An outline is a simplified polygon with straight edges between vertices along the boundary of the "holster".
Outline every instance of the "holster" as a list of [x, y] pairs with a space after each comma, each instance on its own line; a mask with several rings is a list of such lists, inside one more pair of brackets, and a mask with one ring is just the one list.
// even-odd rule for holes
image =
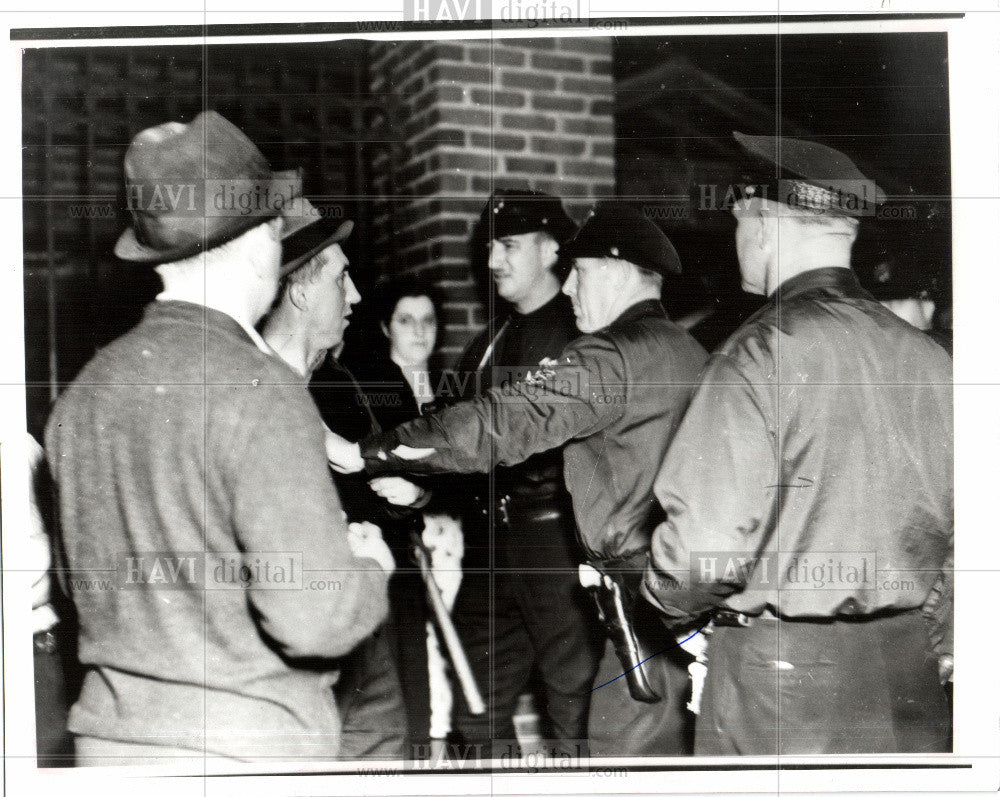
[[657, 703], [663, 698], [651, 686], [645, 674], [643, 662], [652, 655], [660, 652], [644, 650], [627, 611], [622, 585], [612, 576], [602, 572], [601, 584], [587, 587], [595, 601], [600, 619], [614, 647], [616, 655], [621, 663], [624, 675], [631, 697], [636, 701], [648, 703]]

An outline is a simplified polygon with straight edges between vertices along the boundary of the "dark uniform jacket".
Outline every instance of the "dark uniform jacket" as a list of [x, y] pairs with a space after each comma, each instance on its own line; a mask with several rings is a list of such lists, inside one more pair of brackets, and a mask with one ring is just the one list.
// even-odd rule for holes
[[[757, 615], [766, 608], [782, 617], [823, 618], [920, 607], [941, 579], [953, 545], [952, 363], [943, 348], [875, 302], [848, 268], [822, 268], [803, 273], [783, 283], [765, 307], [743, 325], [714, 356], [655, 481], [655, 492], [666, 512], [666, 520], [655, 532], [646, 584], [650, 598], [666, 613], [682, 620], [719, 605]], [[939, 601], [940, 612], [948, 612], [949, 601]]]
[[[491, 516], [495, 517], [501, 498], [505, 501], [500, 511], [507, 521], [494, 538], [495, 562], [502, 567], [518, 570], [541, 567], [547, 569], [574, 568], [579, 559], [570, 498], [564, 485], [562, 449], [558, 447], [536, 453], [516, 465], [496, 467], [490, 479], [482, 475], [455, 477], [468, 501], [463, 516], [467, 548], [466, 567], [485, 566], [489, 560], [487, 549], [489, 539], [485, 526]], [[469, 344], [455, 368], [453, 382], [456, 394], [463, 399], [477, 398], [492, 387], [515, 383], [529, 371], [536, 370], [541, 360], [558, 356], [570, 342], [579, 336], [570, 300], [558, 292], [551, 300], [531, 313], [522, 314], [515, 311], [497, 316], [489, 326]], [[537, 533], [539, 517], [551, 519], [544, 525], [554, 533], [541, 535]], [[397, 424], [383, 424], [385, 430]]]
[[[668, 319], [659, 301], [647, 300], [636, 303], [603, 330], [577, 338], [560, 355], [510, 387], [493, 387], [480, 398], [465, 402], [363, 441], [362, 452], [372, 472], [398, 467], [429, 472], [486, 472], [497, 464], [512, 465], [527, 459], [531, 454], [564, 445], [565, 476], [586, 555], [592, 561], [621, 559], [646, 549], [657, 518], [651, 482], [707, 356], [690, 335]], [[437, 451], [426, 459], [404, 463], [390, 453], [400, 443], [415, 447], [433, 447]]]

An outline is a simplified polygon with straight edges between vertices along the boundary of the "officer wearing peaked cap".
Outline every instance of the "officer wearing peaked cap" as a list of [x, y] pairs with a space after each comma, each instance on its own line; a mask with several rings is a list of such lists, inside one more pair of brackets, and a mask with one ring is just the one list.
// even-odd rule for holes
[[744, 289], [767, 296], [769, 302], [732, 335], [713, 356], [657, 476], [654, 489], [666, 518], [655, 531], [644, 593], [684, 638], [712, 617], [715, 627], [707, 646], [708, 673], [695, 738], [696, 754], [786, 754], [939, 752], [948, 749], [949, 721], [941, 679], [949, 678], [951, 657], [952, 457], [951, 363], [942, 348], [888, 311], [861, 287], [849, 265], [859, 220], [884, 194], [842, 153], [814, 142], [735, 134], [757, 172], [732, 210], [737, 220], [736, 245]]
[[576, 234], [577, 226], [567, 215], [559, 199], [543, 192], [508, 189], [497, 189], [491, 196], [481, 216], [482, 232], [488, 232], [491, 240], [496, 240], [506, 236], [534, 232], [546, 232], [559, 244]]
[[[543, 696], [540, 716], [552, 741], [585, 737], [591, 687], [601, 653], [594, 615], [575, 579], [579, 555], [571, 502], [562, 478], [563, 452], [556, 446], [512, 467], [495, 467], [490, 478], [479, 475], [462, 477], [466, 497], [462, 524], [466, 540], [463, 581], [452, 614], [488, 707], [486, 714], [473, 715], [457, 688], [454, 724], [463, 742], [488, 748], [492, 739], [502, 740], [495, 751], [500, 756], [514, 735], [513, 718], [519, 697], [527, 688], [533, 669], [537, 671]], [[466, 397], [478, 396], [493, 386], [512, 383], [547, 358], [556, 358], [578, 334], [569, 299], [560, 293], [558, 247], [578, 230], [557, 197], [536, 191], [498, 190], [486, 201], [473, 239], [488, 252], [487, 270], [506, 306], [468, 346], [455, 369], [467, 386]]]
[[[685, 408], [707, 354], [687, 332], [669, 320], [660, 301], [663, 278], [680, 270], [675, 251], [661, 231], [638, 213], [615, 202], [599, 205], [575, 238], [560, 247], [560, 254], [573, 264], [562, 291], [571, 298], [581, 336], [523, 380], [503, 390], [495, 387], [480, 396], [363, 441], [360, 452], [345, 448], [342, 464], [365, 465], [372, 473], [388, 468], [438, 472], [485, 472], [498, 464], [513, 465], [536, 453], [563, 446], [564, 471], [585, 561], [617, 583], [626, 603], [635, 593], [645, 567], [650, 536], [659, 519], [652, 493], [652, 478]], [[676, 755], [690, 752], [686, 717], [681, 707], [687, 682], [685, 664], [675, 649], [642, 663], [643, 689], [634, 691], [609, 639], [593, 687], [588, 732], [591, 755]], [[629, 652], [640, 660], [671, 647], [672, 640], [663, 640], [663, 624], [648, 612], [635, 618]]]

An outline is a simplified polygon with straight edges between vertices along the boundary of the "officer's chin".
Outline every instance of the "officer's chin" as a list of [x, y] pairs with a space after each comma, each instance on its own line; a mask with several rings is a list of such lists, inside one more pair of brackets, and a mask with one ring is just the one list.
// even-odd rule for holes
[[745, 280], [741, 280], [741, 286], [743, 291], [750, 294], [764, 296], [766, 291], [760, 286], [754, 283], [749, 282]]

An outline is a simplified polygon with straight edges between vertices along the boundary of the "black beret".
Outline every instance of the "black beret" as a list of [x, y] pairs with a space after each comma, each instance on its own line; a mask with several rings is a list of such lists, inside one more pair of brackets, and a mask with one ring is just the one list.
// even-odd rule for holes
[[622, 259], [642, 268], [666, 276], [681, 274], [681, 264], [678, 254], [668, 238], [657, 225], [633, 207], [614, 202], [601, 202], [596, 205], [576, 236], [560, 248], [559, 257], [569, 259], [593, 257], [598, 258], [608, 257]]
[[886, 194], [871, 180], [843, 153], [820, 143], [785, 137], [747, 135], [734, 131], [733, 135], [748, 156], [744, 177], [750, 184], [762, 187], [761, 196], [794, 207], [842, 216], [857, 217], [874, 215], [877, 207], [886, 201]]
[[566, 213], [559, 199], [546, 193], [521, 190], [495, 190], [481, 213], [480, 222], [482, 233], [489, 239], [496, 239], [511, 235], [542, 231], [549, 232], [557, 242], [562, 243], [576, 232], [577, 226]]

